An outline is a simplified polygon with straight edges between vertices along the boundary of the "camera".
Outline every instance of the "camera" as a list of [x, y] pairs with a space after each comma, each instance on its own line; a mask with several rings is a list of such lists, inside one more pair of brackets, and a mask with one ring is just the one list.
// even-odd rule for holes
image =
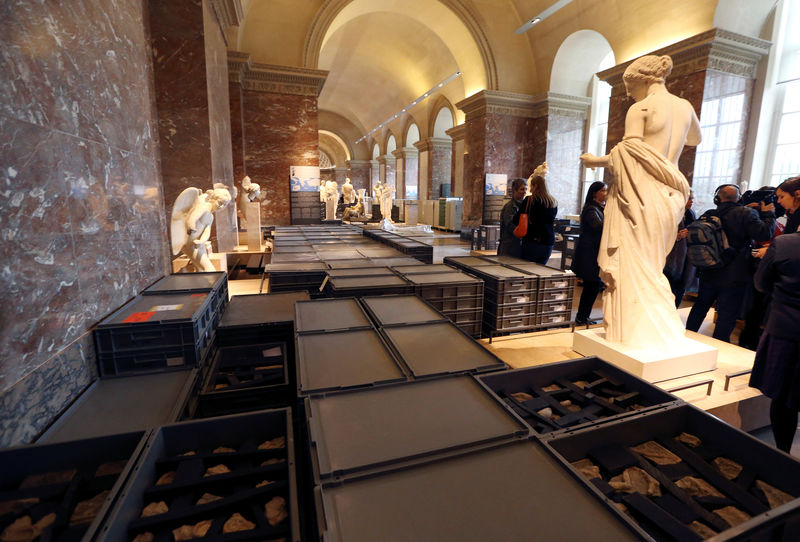
[[745, 205], [762, 202], [765, 204], [776, 203], [777, 200], [775, 187], [770, 189], [748, 190], [742, 196], [739, 203]]

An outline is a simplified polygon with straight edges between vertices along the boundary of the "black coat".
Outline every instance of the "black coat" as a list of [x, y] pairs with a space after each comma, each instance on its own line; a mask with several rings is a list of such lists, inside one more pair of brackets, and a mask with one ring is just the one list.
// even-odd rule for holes
[[578, 277], [585, 281], [600, 281], [597, 259], [602, 235], [604, 216], [604, 207], [595, 201], [591, 201], [583, 207], [580, 218], [581, 232], [576, 246], [571, 268]]
[[798, 341], [798, 322], [800, 322], [800, 233], [778, 235], [771, 243], [758, 267], [754, 280], [755, 285], [758, 290], [766, 293], [772, 292], [772, 299], [768, 319], [765, 327], [765, 331], [775, 336], [794, 341]]
[[506, 203], [501, 212], [500, 237], [497, 252], [498, 255], [505, 255], [519, 258], [521, 255], [521, 241], [513, 235], [514, 226], [513, 219], [517, 212], [520, 204], [512, 198], [511, 200]]
[[557, 207], [547, 207], [541, 201], [534, 199], [528, 207], [531, 196], [527, 196], [521, 203], [517, 212], [514, 217], [513, 222], [515, 226], [519, 224], [519, 218], [521, 214], [527, 212], [529, 216], [528, 228], [526, 236], [522, 239], [523, 243], [531, 242], [546, 245], [553, 245], [555, 241], [554, 229], [553, 225], [557, 214]]
[[[666, 260], [664, 273], [671, 282], [680, 283], [683, 287], [687, 287], [694, 279], [696, 271], [693, 265], [689, 262], [687, 257], [688, 247], [688, 238], [684, 238], [676, 241]], [[696, 219], [694, 211], [690, 209], [686, 209], [683, 217], [678, 226], [678, 230], [684, 229]]]
[[721, 217], [723, 228], [727, 237], [729, 245], [736, 251], [736, 255], [729, 264], [717, 269], [703, 270], [700, 275], [701, 280], [716, 285], [725, 285], [737, 282], [749, 282], [752, 278], [751, 255], [751, 241], [761, 242], [770, 240], [773, 234], [775, 223], [775, 212], [769, 211], [760, 213], [753, 209], [731, 202], [723, 202], [718, 205], [717, 212]]

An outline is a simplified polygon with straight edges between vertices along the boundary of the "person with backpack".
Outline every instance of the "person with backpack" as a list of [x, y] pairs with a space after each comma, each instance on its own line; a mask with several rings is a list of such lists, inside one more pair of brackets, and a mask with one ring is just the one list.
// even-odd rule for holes
[[771, 238], [775, 225], [774, 204], [761, 202], [744, 206], [739, 204], [740, 194], [738, 185], [726, 184], [717, 188], [714, 199], [716, 209], [708, 210], [689, 226], [688, 257], [693, 265], [698, 269], [700, 282], [698, 296], [688, 316], [686, 329], [697, 332], [712, 304], [717, 303], [717, 318], [713, 338], [728, 342], [739, 312], [746, 284], [752, 280], [750, 248], [752, 241], [765, 241]]
[[696, 215], [692, 209], [694, 195], [691, 191], [684, 210], [684, 215], [679, 224], [675, 244], [667, 257], [664, 273], [669, 281], [671, 289], [675, 298], [676, 308], [680, 308], [687, 287], [695, 280], [696, 270], [687, 256], [688, 244], [689, 225], [697, 219]]

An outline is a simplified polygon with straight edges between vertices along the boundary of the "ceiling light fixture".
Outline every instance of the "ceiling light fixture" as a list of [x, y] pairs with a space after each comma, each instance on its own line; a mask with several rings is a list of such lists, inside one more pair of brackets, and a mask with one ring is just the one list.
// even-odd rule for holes
[[528, 20], [527, 22], [514, 31], [517, 34], [522, 34], [543, 20], [556, 12], [572, 2], [572, 0], [559, 0], [537, 15]]
[[383, 127], [395, 119], [408, 110], [429, 97], [433, 92], [442, 87], [461, 75], [461, 71], [458, 71], [449, 76], [439, 83], [431, 88], [397, 113], [378, 125], [356, 141], [356, 145]]

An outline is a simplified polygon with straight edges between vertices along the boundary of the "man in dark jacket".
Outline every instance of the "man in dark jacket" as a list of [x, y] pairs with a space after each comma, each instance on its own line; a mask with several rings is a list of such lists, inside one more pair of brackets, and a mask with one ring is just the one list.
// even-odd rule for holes
[[512, 197], [510, 201], [506, 203], [501, 212], [501, 218], [500, 237], [497, 252], [498, 255], [504, 255], [521, 258], [521, 240], [513, 235], [513, 231], [515, 227], [513, 220], [525, 195], [526, 189], [526, 179], [518, 178], [512, 181]]
[[746, 285], [752, 279], [750, 250], [752, 241], [765, 241], [771, 238], [775, 225], [774, 204], [754, 203], [746, 207], [738, 204], [739, 196], [738, 186], [726, 185], [717, 191], [718, 201], [716, 213], [720, 218], [730, 246], [736, 253], [726, 266], [700, 271], [700, 283], [698, 296], [688, 316], [686, 329], [697, 332], [713, 302], [717, 301], [717, 320], [713, 334], [714, 338], [728, 342], [739, 312]]

